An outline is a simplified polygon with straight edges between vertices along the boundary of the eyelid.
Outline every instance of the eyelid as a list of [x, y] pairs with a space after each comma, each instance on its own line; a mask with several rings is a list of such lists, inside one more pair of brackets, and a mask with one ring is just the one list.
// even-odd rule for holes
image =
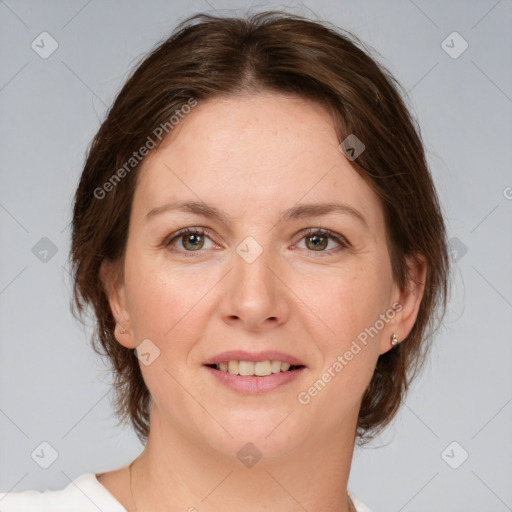
[[[325, 251], [308, 251], [308, 252], [328, 255], [338, 251], [340, 248], [347, 249], [352, 247], [349, 241], [342, 235], [326, 228], [313, 227], [311, 228], [306, 228], [295, 235], [295, 237], [300, 237], [297, 243], [307, 236], [315, 234], [320, 234], [335, 240], [341, 247]], [[174, 241], [178, 240], [180, 236], [189, 233], [197, 233], [206, 236], [211, 239], [212, 243], [216, 243], [212, 239], [213, 235], [212, 231], [207, 228], [198, 226], [196, 227], [188, 227], [179, 230], [166, 237], [162, 243], [163, 247], [170, 247]], [[188, 254], [201, 253], [205, 250], [191, 251], [186, 251], [176, 248], [180, 252]]]
[[[306, 236], [316, 234], [321, 234], [325, 236], [333, 239], [344, 248], [350, 248], [352, 247], [350, 243], [345, 236], [342, 235], [326, 228], [308, 228], [300, 232], [296, 235], [301, 237], [300, 240]], [[319, 251], [319, 253], [328, 253], [332, 251]], [[309, 252], [315, 252], [314, 250]]]

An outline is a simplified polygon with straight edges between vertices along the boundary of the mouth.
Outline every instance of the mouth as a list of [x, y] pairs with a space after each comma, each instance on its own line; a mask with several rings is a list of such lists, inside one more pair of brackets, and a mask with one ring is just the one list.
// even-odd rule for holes
[[292, 372], [304, 368], [304, 365], [293, 365], [288, 362], [279, 360], [250, 361], [244, 360], [229, 360], [213, 364], [207, 364], [208, 367], [219, 371], [228, 373], [232, 375], [249, 376], [265, 377], [273, 374], [277, 374], [283, 372]]
[[268, 351], [256, 353], [251, 353], [244, 351], [231, 351], [220, 354], [205, 362], [204, 366], [217, 381], [238, 393], [247, 394], [258, 394], [274, 390], [295, 380], [302, 372], [306, 370], [306, 366], [298, 359], [290, 355], [274, 351]]

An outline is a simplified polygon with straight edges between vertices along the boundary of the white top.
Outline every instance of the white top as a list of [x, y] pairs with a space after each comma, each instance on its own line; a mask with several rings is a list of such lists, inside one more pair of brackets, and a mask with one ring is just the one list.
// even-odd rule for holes
[[[128, 512], [97, 479], [95, 473], [86, 473], [78, 477], [62, 490], [47, 490], [43, 492], [31, 490], [10, 493], [6, 492], [0, 493], [0, 512], [99, 512]], [[347, 491], [358, 512], [372, 512], [369, 508], [356, 497], [351, 491]]]

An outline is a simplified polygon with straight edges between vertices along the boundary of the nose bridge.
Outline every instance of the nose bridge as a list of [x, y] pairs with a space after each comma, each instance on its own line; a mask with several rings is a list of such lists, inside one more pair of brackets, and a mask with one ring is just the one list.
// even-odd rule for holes
[[263, 245], [253, 236], [247, 236], [236, 248], [236, 255], [234, 258], [234, 279], [238, 294], [241, 297], [247, 296], [253, 300], [260, 300], [264, 298], [259, 295], [266, 295], [267, 302], [271, 298], [273, 285], [272, 281], [274, 278], [268, 267], [272, 265], [273, 256], [268, 237]]
[[273, 252], [270, 242], [270, 237], [266, 237], [262, 244], [253, 236], [247, 236], [235, 249], [236, 253], [233, 257], [233, 269], [229, 282], [229, 287], [225, 290], [224, 305], [223, 313], [231, 318], [237, 317], [248, 326], [253, 327], [259, 326], [269, 318], [283, 320], [286, 311], [284, 307], [285, 299], [281, 289], [282, 285], [274, 273], [279, 266], [277, 255]]

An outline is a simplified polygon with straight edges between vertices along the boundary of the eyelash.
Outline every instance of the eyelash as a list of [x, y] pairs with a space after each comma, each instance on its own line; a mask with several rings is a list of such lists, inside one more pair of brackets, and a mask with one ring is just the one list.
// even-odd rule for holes
[[[339, 252], [339, 250], [351, 248], [351, 246], [346, 238], [332, 231], [322, 228], [308, 228], [300, 233], [301, 236], [300, 241], [309, 236], [317, 234], [333, 239], [340, 245], [340, 247], [326, 251], [307, 251], [313, 253], [317, 252], [321, 255], [318, 257], [332, 256], [334, 252]], [[199, 234], [203, 236], [206, 236], [211, 239], [211, 233], [207, 228], [195, 227], [193, 228], [185, 228], [171, 235], [165, 239], [162, 245], [166, 247], [172, 246], [173, 242], [186, 234]], [[174, 248], [182, 252], [188, 257], [197, 257], [195, 253], [201, 254], [205, 250], [190, 251]]]

